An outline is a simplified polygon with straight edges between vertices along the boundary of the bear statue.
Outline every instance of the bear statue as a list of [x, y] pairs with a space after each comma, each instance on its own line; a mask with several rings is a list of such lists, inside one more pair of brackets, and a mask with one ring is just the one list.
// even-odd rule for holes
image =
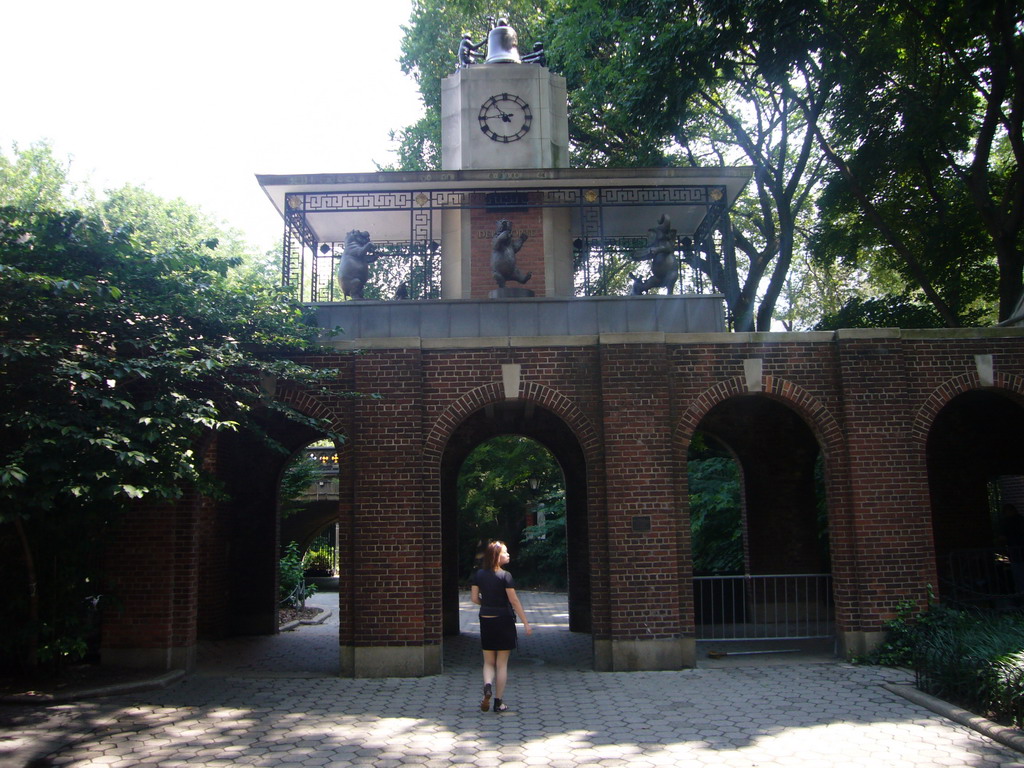
[[345, 297], [349, 298], [362, 299], [364, 290], [369, 274], [368, 265], [377, 258], [368, 231], [352, 230], [346, 234], [344, 250], [338, 269], [338, 274]]
[[492, 241], [492, 250], [491, 265], [494, 278], [499, 288], [503, 288], [508, 280], [525, 283], [532, 277], [532, 272], [523, 273], [516, 267], [516, 255], [527, 239], [527, 235], [523, 232], [517, 240], [513, 241], [511, 223], [504, 219], [497, 222], [495, 235]]
[[630, 257], [635, 261], [651, 260], [651, 276], [645, 280], [641, 280], [632, 275], [633, 281], [632, 295], [640, 295], [653, 288], [666, 287], [668, 295], [673, 293], [679, 274], [675, 252], [676, 230], [672, 229], [670, 218], [666, 215], [661, 215], [657, 226], [649, 229], [648, 244]]

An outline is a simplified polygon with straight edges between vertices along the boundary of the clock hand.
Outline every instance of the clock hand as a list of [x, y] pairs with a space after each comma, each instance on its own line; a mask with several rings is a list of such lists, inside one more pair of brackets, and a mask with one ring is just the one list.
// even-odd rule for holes
[[484, 119], [488, 120], [501, 117], [500, 118], [502, 121], [508, 123], [512, 122], [512, 115], [509, 113], [501, 112], [499, 109], [499, 113], [495, 115], [489, 115]]

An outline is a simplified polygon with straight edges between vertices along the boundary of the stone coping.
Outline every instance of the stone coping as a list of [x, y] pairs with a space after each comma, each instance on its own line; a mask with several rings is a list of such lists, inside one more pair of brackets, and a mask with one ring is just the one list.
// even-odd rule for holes
[[[712, 313], [721, 306], [721, 295], [695, 296], [596, 297], [588, 299], [549, 298], [429, 301], [343, 302], [315, 305], [321, 327], [341, 326], [346, 332], [340, 337], [322, 339], [325, 346], [339, 350], [362, 349], [476, 349], [500, 347], [583, 347], [622, 344], [715, 345], [807, 343], [830, 344], [837, 342], [878, 340], [935, 341], [983, 340], [1024, 337], [1024, 327], [984, 327], [937, 329], [862, 328], [832, 331], [758, 332], [733, 333], [723, 330], [724, 319]], [[439, 317], [444, 319], [424, 333], [424, 324]], [[535, 306], [518, 318], [513, 315], [528, 303]], [[688, 307], [680, 301], [707, 303]], [[424, 314], [419, 308], [433, 307]]]
[[348, 301], [314, 305], [318, 324], [323, 329], [342, 327], [344, 334], [334, 339], [324, 338], [331, 345], [381, 345], [389, 347], [445, 344], [468, 339], [470, 346], [506, 345], [509, 338], [558, 339], [558, 343], [578, 344], [601, 336], [700, 333], [721, 333], [726, 329], [721, 295], [699, 295], [569, 298], [531, 298], [412, 301]]

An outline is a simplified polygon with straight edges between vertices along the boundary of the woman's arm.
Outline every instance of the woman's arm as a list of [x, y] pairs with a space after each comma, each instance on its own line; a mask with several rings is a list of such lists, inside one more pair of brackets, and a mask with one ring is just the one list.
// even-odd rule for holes
[[532, 635], [532, 628], [529, 622], [526, 618], [524, 610], [514, 588], [506, 588], [506, 593], [509, 601], [518, 617], [523, 624], [527, 636]]
[[480, 594], [479, 587], [476, 585], [472, 585], [471, 590], [471, 601], [475, 604], [482, 605], [482, 600]]

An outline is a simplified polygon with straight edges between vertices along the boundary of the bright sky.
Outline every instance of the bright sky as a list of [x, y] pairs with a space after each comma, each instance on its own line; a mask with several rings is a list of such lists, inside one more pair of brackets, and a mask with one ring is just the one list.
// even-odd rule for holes
[[257, 173], [328, 173], [370, 171], [394, 159], [388, 132], [414, 122], [423, 113], [415, 83], [398, 66], [402, 24], [407, 24], [412, 0], [247, 0], [130, 0], [32, 0], [7, 4], [2, 14], [0, 114], [0, 151], [47, 138], [61, 157], [71, 156], [73, 176], [101, 190], [133, 182], [167, 198], [180, 197], [244, 232], [253, 245], [268, 249], [280, 242], [283, 223], [253, 177]]

